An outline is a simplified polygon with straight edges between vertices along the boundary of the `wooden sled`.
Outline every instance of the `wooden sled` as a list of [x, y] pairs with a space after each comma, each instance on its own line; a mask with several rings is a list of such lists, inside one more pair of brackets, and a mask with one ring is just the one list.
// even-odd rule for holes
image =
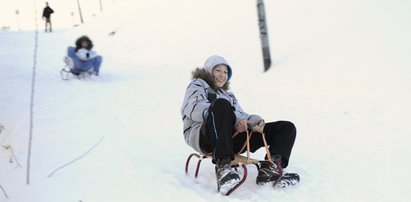
[[94, 73], [86, 71], [82, 72], [81, 72], [77, 75], [73, 74], [71, 70], [68, 66], [65, 66], [60, 72], [61, 79], [64, 80], [69, 80], [71, 78], [76, 78], [80, 80], [93, 80], [91, 76]]
[[[229, 195], [244, 183], [247, 177], [248, 173], [247, 169], [247, 165], [252, 164], [256, 165], [258, 169], [260, 161], [261, 160], [251, 159], [248, 160], [246, 156], [241, 155], [237, 154], [236, 156], [235, 154], [235, 159], [231, 162], [231, 166], [236, 168], [238, 167], [242, 167], [244, 171], [243, 173], [244, 173], [242, 178], [240, 182], [234, 187], [225, 194], [225, 195]], [[203, 159], [211, 158], [213, 157], [209, 154], [205, 155], [200, 155], [197, 153], [192, 153], [187, 158], [185, 170], [186, 174], [188, 174], [188, 170], [190, 161], [193, 156], [197, 157], [198, 159], [197, 165], [195, 170], [195, 174], [194, 177], [197, 178], [199, 173], [200, 166]]]
[[[242, 154], [237, 154], [235, 155], [235, 159], [231, 162], [231, 166], [236, 168], [237, 170], [237, 167], [242, 167], [244, 171], [243, 177], [239, 183], [231, 189], [224, 195], [228, 196], [229, 195], [244, 183], [247, 177], [248, 173], [247, 169], [247, 165], [254, 164], [257, 168], [258, 169], [261, 162], [265, 161], [266, 160], [259, 160], [251, 158], [250, 157], [250, 153], [249, 140], [251, 136], [252, 132], [250, 135], [247, 131], [247, 139], [245, 145], [244, 143], [243, 150], [246, 146], [247, 148], [247, 156], [241, 155]], [[185, 171], [187, 175], [190, 161], [192, 158], [194, 156], [198, 158], [197, 165], [195, 171], [194, 177], [197, 178], [198, 176], [200, 167], [202, 160], [209, 158], [212, 158], [212, 154], [209, 154], [201, 155], [197, 153], [191, 153], [186, 160]], [[266, 149], [268, 160], [267, 161], [272, 162], [270, 163], [276, 164], [279, 169], [280, 173], [280, 176], [273, 184], [274, 187], [281, 179], [283, 175], [283, 170], [281, 166], [280, 160], [276, 161], [271, 161], [271, 157], [269, 153], [263, 132], [262, 134], [264, 145]], [[233, 137], [237, 135], [239, 133], [235, 133]]]
[[63, 60], [65, 64], [65, 65], [60, 71], [60, 75], [62, 80], [68, 80], [71, 78], [76, 78], [80, 80], [93, 79], [91, 79], [91, 75], [95, 74], [94, 73], [93, 71], [82, 71], [77, 74], [74, 74], [72, 70], [73, 70], [74, 64], [72, 60], [67, 56], [65, 56]]

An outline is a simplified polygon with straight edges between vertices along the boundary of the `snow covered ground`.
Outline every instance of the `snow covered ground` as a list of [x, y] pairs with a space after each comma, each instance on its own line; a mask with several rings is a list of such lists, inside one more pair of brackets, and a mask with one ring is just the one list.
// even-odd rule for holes
[[[33, 31], [17, 32], [0, 32], [0, 122], [4, 127], [0, 139], [0, 202], [37, 202], [188, 201], [411, 201], [411, 178], [408, 173], [411, 169], [411, 129], [409, 125], [411, 118], [411, 25], [411, 2], [403, 0], [361, 0], [266, 1], [266, 7], [271, 49], [274, 64], [268, 72], [263, 73], [255, 1], [221, 0], [158, 0], [116, 1], [116, 7], [79, 27], [44, 34], [41, 20], [38, 35]], [[221, 54], [233, 65], [232, 89], [247, 112], [259, 114], [268, 121], [289, 120], [297, 124], [298, 134], [288, 171], [301, 174], [301, 184], [290, 189], [273, 189], [268, 186], [259, 187], [255, 184], [256, 170], [251, 166], [248, 181], [229, 197], [217, 194], [213, 164], [204, 162], [197, 181], [184, 173], [185, 159], [192, 151], [183, 141], [181, 117], [179, 111], [185, 88], [195, 67], [201, 66], [210, 54]], [[95, 50], [104, 56], [100, 77], [90, 80], [76, 80], [62, 81], [59, 75], [66, 47], [73, 44], [76, 38], [84, 34], [89, 35], [95, 43]], [[33, 133], [29, 184], [26, 184], [30, 127], [30, 105], [34, 62], [36, 67], [33, 110]], [[258, 159], [265, 153], [261, 150], [252, 155]], [[39, 44], [35, 50], [36, 36]]]

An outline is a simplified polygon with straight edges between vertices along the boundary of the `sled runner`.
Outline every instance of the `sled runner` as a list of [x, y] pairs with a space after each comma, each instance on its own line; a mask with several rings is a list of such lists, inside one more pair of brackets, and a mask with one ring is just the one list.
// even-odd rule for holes
[[67, 56], [65, 56], [63, 60], [64, 60], [65, 65], [61, 71], [60, 70], [60, 75], [63, 81], [64, 80], [68, 80], [71, 78], [76, 78], [82, 80], [86, 79], [90, 79], [94, 72], [92, 71], [85, 71], [77, 72], [73, 70], [74, 64], [72, 60], [72, 59]]
[[[240, 155], [236, 154], [238, 155], [235, 155], [235, 159], [231, 162], [231, 166], [234, 167], [242, 167], [244, 172], [243, 171], [243, 176], [240, 182], [225, 194], [228, 196], [229, 195], [244, 183], [246, 179], [248, 174], [247, 167], [248, 164], [253, 164], [257, 166], [260, 162], [259, 160], [253, 159], [247, 160], [247, 157]], [[197, 178], [199, 173], [200, 166], [203, 159], [212, 158], [211, 154], [204, 155], [200, 155], [196, 153], [192, 153], [187, 158], [185, 170], [186, 174], [188, 174], [188, 169], [191, 158], [194, 156], [198, 158], [198, 160], [195, 172], [195, 178]]]
[[[247, 177], [248, 172], [247, 169], [247, 165], [253, 164], [259, 168], [261, 162], [269, 162], [276, 165], [279, 170], [279, 177], [273, 182], [272, 186], [281, 185], [279, 186], [284, 187], [295, 184], [291, 184], [287, 185], [288, 181], [280, 184], [279, 183], [283, 177], [284, 172], [281, 166], [281, 158], [275, 158], [273, 162], [271, 156], [268, 150], [267, 144], [263, 133], [259, 133], [262, 137], [267, 154], [268, 160], [259, 160], [250, 158], [250, 151], [249, 140], [251, 136], [252, 132], [250, 134], [247, 130], [247, 138], [242, 150], [240, 153], [235, 155], [235, 159], [231, 162], [231, 166], [235, 168], [242, 167], [244, 171], [243, 177], [240, 182], [228, 191], [225, 195], [229, 195], [244, 183]], [[189, 165], [190, 161], [194, 156], [198, 158], [194, 176], [196, 179], [198, 176], [200, 167], [202, 160], [209, 158], [213, 158], [211, 153], [203, 155], [196, 153], [191, 153], [188, 157], [186, 161], [185, 171], [187, 175], [188, 173]], [[241, 155], [240, 154], [247, 147], [247, 156]], [[299, 175], [294, 176], [290, 176], [286, 174], [286, 177], [295, 177], [297, 182], [299, 181]], [[233, 136], [234, 138], [238, 133], [237, 131]]]
[[75, 78], [80, 79], [80, 80], [91, 79], [92, 72], [81, 72], [77, 74], [74, 74], [69, 67], [65, 66], [60, 72], [60, 77], [61, 75], [62, 80], [69, 80], [71, 78]]

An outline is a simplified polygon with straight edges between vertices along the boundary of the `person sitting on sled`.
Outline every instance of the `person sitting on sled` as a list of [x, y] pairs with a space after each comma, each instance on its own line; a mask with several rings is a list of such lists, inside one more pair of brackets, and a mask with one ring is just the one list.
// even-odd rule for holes
[[[199, 153], [204, 154], [208, 154], [212, 153], [212, 161], [215, 165], [215, 170], [217, 178], [218, 191], [224, 194], [240, 182], [240, 176], [238, 172], [231, 167], [231, 161], [234, 160], [234, 155], [240, 153], [247, 138], [247, 130], [251, 132], [260, 134], [253, 134], [250, 139], [250, 149], [252, 153], [264, 146], [261, 133], [265, 134], [265, 138], [267, 142], [269, 151], [271, 155], [272, 161], [262, 161], [259, 167], [256, 182], [258, 184], [263, 184], [274, 181], [279, 178], [280, 172], [278, 167], [273, 162], [277, 159], [281, 159], [281, 165], [283, 168], [287, 167], [296, 136], [296, 128], [293, 123], [286, 121], [271, 122], [267, 123], [258, 115], [252, 115], [245, 112], [240, 105], [233, 92], [229, 91], [229, 82], [232, 77], [232, 68], [222, 56], [214, 55], [208, 58], [202, 68], [196, 68], [192, 73], [192, 80], [186, 89], [183, 103], [181, 107], [181, 114], [183, 122], [183, 132], [186, 143]], [[287, 175], [283, 175], [282, 179], [287, 181], [287, 176], [292, 176], [292, 180], [286, 183], [296, 184], [299, 180], [298, 174], [294, 173], [288, 173]], [[234, 138], [232, 134], [239, 132]]]
[[71, 73], [78, 76], [80, 73], [85, 72], [98, 76], [99, 74], [100, 68], [102, 61], [102, 56], [98, 55], [95, 51], [92, 50], [93, 44], [89, 37], [85, 36], [81, 36], [81, 37], [77, 39], [75, 43], [76, 47], [69, 46], [67, 50], [67, 55], [64, 59], [64, 61], [71, 70]]

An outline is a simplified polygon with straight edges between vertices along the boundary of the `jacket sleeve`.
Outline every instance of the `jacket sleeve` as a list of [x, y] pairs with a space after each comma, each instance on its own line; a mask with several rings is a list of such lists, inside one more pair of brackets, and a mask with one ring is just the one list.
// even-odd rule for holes
[[210, 107], [210, 103], [207, 98], [207, 87], [205, 83], [205, 82], [200, 79], [196, 79], [191, 82], [187, 88], [185, 94], [184, 103], [182, 107], [182, 111], [183, 117], [187, 117], [194, 121], [199, 122], [203, 122], [206, 117], [207, 117], [208, 109]]
[[89, 50], [89, 59], [92, 59], [98, 56], [97, 52], [92, 50]]

